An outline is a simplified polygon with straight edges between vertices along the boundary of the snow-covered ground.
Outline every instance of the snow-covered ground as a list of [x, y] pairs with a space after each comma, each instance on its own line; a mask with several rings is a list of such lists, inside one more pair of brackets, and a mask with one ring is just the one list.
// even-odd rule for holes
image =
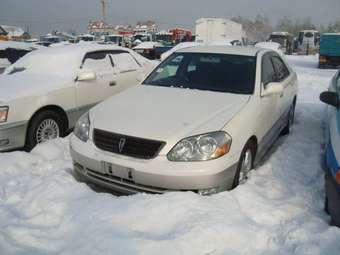
[[335, 71], [317, 69], [317, 57], [289, 56], [288, 60], [292, 63], [298, 73], [300, 85], [296, 119], [291, 135], [280, 138], [263, 164], [252, 173], [247, 183], [230, 192], [225, 192], [208, 197], [203, 197], [190, 192], [153, 195], [140, 194], [126, 197], [118, 197], [105, 193], [96, 193], [84, 184], [76, 182], [71, 174], [71, 161], [68, 149], [68, 139], [60, 139], [37, 147], [32, 153], [14, 152], [0, 155], [0, 254], [73, 254], [238, 254], [316, 254], [335, 255], [340, 254], [340, 229], [328, 225], [329, 218], [323, 211], [324, 188], [323, 171], [320, 165], [323, 139], [322, 121], [325, 115], [324, 106], [318, 100], [319, 93], [327, 88], [329, 82]]

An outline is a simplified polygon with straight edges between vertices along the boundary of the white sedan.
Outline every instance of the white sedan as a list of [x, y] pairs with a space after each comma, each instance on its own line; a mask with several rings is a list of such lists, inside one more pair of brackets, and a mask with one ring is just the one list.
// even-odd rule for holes
[[174, 53], [159, 65], [140, 85], [126, 91], [98, 105], [81, 117], [76, 125], [70, 146], [75, 171], [80, 178], [88, 182], [110, 188], [117, 192], [124, 193], [146, 192], [161, 193], [168, 191], [191, 190], [203, 194], [210, 194], [233, 188], [246, 180], [248, 173], [281, 133], [288, 133], [293, 122], [297, 93], [297, 75], [275, 51], [253, 47], [225, 46], [198, 46], [179, 50]]
[[7, 68], [4, 74], [0, 76], [0, 151], [6, 151], [24, 147], [28, 150], [37, 144], [66, 134], [68, 130], [72, 128], [79, 117], [97, 103], [111, 96], [139, 83], [153, 68], [154, 64], [131, 50], [113, 45], [81, 44], [52, 48], [48, 48], [33, 52], [23, 57], [13, 65]]

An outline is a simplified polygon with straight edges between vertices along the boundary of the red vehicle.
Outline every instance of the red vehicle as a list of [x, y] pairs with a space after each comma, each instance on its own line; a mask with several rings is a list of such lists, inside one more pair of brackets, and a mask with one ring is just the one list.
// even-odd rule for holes
[[169, 32], [172, 33], [172, 41], [177, 43], [181, 42], [192, 41], [192, 32], [189, 30], [178, 28], [173, 28], [175, 29], [170, 29]]

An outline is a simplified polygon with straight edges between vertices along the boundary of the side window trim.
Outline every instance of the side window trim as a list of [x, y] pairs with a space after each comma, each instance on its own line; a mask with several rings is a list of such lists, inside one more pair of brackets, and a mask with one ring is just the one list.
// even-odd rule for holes
[[[106, 55], [117, 54], [124, 53], [128, 53], [129, 55], [129, 52], [128, 51], [120, 50], [95, 50], [97, 51], [92, 51], [86, 52], [82, 60], [81, 64], [80, 69], [82, 68], [85, 61], [88, 57], [87, 57], [89, 54], [102, 53]], [[114, 64], [110, 56], [110, 61], [112, 65], [113, 68], [114, 66]]]
[[[275, 82], [277, 78], [277, 75], [275, 70], [274, 65], [272, 61], [272, 56], [271, 52], [269, 52], [265, 53], [262, 57], [261, 66], [261, 84], [262, 84], [264, 89], [267, 87], [265, 86], [271, 82]], [[264, 68], [264, 59], [267, 58], [268, 58], [270, 63], [271, 63], [275, 76], [274, 80], [270, 81], [265, 83], [263, 80]]]

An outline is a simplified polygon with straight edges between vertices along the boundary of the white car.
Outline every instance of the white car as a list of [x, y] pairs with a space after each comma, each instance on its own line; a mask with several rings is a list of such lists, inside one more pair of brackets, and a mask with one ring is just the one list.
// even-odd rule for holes
[[70, 148], [76, 174], [87, 182], [97, 184], [121, 193], [149, 192], [154, 193], [162, 193], [168, 191], [189, 190], [204, 194], [211, 194], [221, 191], [231, 189], [247, 179], [247, 173], [253, 168], [255, 160], [259, 160], [281, 133], [288, 133], [293, 122], [297, 93], [297, 75], [282, 58], [274, 51], [252, 47], [226, 46], [198, 46], [180, 50], [174, 53], [159, 65], [140, 85], [125, 91], [96, 106], [80, 118], [71, 137]]
[[42, 46], [32, 43], [27, 42], [5, 41], [0, 41], [0, 74], [9, 66], [28, 53], [29, 53], [34, 50], [45, 48], [46, 47]]
[[131, 50], [113, 45], [85, 44], [43, 49], [26, 55], [14, 64], [7, 68], [4, 74], [0, 76], [0, 151], [6, 151], [24, 147], [29, 150], [36, 144], [56, 137], [65, 135], [68, 130], [72, 128], [79, 117], [90, 108], [99, 102], [130, 87], [135, 85], [145, 77], [153, 68], [154, 64]]

